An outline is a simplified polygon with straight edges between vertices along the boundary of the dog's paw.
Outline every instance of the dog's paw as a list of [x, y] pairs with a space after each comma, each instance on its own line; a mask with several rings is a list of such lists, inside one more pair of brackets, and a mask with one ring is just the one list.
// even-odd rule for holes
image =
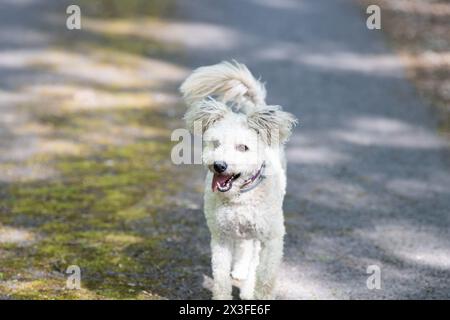
[[212, 298], [214, 300], [233, 300], [232, 295], [228, 294], [214, 294]]
[[241, 289], [239, 296], [241, 300], [255, 300], [254, 294], [253, 290], [249, 290]]
[[245, 269], [247, 268], [239, 267], [235, 267], [232, 272], [231, 275], [233, 279], [241, 281], [246, 279], [248, 275], [248, 270]]

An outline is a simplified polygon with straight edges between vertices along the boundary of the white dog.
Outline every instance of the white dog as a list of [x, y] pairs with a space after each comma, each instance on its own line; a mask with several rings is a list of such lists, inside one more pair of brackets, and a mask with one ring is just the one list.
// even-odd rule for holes
[[187, 126], [191, 132], [200, 125], [203, 135], [203, 162], [208, 168], [204, 200], [204, 211], [211, 234], [212, 268], [214, 281], [213, 292], [213, 299], [232, 299], [232, 278], [240, 281], [240, 299], [272, 299], [277, 274], [283, 253], [283, 239], [285, 232], [282, 208], [286, 185], [286, 167], [283, 144], [289, 137], [296, 120], [292, 114], [282, 111], [279, 106], [266, 105], [265, 100], [266, 92], [263, 84], [255, 79], [244, 64], [224, 62], [216, 65], [202, 67], [194, 71], [181, 86], [181, 91], [189, 109], [185, 116]]

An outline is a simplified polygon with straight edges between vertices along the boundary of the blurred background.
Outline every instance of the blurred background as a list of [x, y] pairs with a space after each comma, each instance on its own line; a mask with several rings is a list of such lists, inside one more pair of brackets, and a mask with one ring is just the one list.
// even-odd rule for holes
[[[285, 206], [286, 227], [285, 256], [277, 293], [279, 299], [364, 299], [450, 298], [450, 173], [448, 145], [450, 122], [450, 4], [449, 0], [188, 0], [91, 0], [87, 1], [1, 0], [0, 9], [0, 299], [209, 299], [210, 269], [209, 236], [202, 212], [203, 169], [196, 165], [173, 166], [170, 158], [172, 130], [183, 127], [184, 108], [177, 88], [193, 68], [232, 59], [246, 63], [255, 75], [266, 82], [269, 103], [279, 104], [301, 119], [287, 147], [289, 178]], [[73, 3], [81, 8], [81, 30], [66, 29], [66, 8]], [[373, 3], [381, 7], [381, 30], [368, 30], [366, 7]], [[71, 264], [81, 267], [81, 290], [71, 290], [66, 287], [67, 269]], [[370, 291], [366, 285], [368, 265], [380, 266], [383, 287]]]

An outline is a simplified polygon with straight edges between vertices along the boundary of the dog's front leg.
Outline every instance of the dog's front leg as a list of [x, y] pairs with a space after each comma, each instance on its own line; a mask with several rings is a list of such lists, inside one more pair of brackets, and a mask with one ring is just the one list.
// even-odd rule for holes
[[249, 253], [250, 255], [250, 259], [248, 267], [248, 272], [246, 280], [242, 280], [240, 294], [240, 298], [243, 300], [253, 300], [254, 296], [256, 277], [256, 273], [259, 262], [260, 248], [260, 242], [257, 240], [251, 240], [252, 249]]
[[232, 250], [233, 242], [213, 237], [211, 240], [212, 260], [212, 269], [214, 281], [213, 292], [213, 300], [232, 300], [232, 285], [230, 273], [231, 271], [232, 254]]
[[283, 237], [279, 237], [266, 241], [261, 244], [260, 258], [260, 262], [258, 266], [256, 278], [255, 297], [257, 299], [266, 300], [274, 298], [274, 291], [278, 270], [282, 259], [283, 251]]

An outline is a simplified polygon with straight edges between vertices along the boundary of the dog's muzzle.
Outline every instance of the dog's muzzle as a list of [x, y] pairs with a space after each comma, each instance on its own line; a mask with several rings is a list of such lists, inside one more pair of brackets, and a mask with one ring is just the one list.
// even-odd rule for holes
[[214, 192], [217, 190], [221, 192], [226, 192], [230, 190], [232, 186], [232, 184], [236, 179], [240, 177], [240, 174], [238, 174], [228, 175], [215, 172], [212, 181], [212, 191]]
[[[217, 172], [216, 167], [216, 162], [214, 165], [214, 173], [212, 181], [212, 191], [226, 192], [230, 190], [232, 187], [233, 182], [241, 176], [241, 174], [236, 174], [228, 175]], [[265, 161], [259, 169], [253, 176], [246, 180], [244, 182], [240, 187], [239, 192], [244, 193], [249, 191], [257, 187], [265, 178], [264, 172], [265, 168]]]

